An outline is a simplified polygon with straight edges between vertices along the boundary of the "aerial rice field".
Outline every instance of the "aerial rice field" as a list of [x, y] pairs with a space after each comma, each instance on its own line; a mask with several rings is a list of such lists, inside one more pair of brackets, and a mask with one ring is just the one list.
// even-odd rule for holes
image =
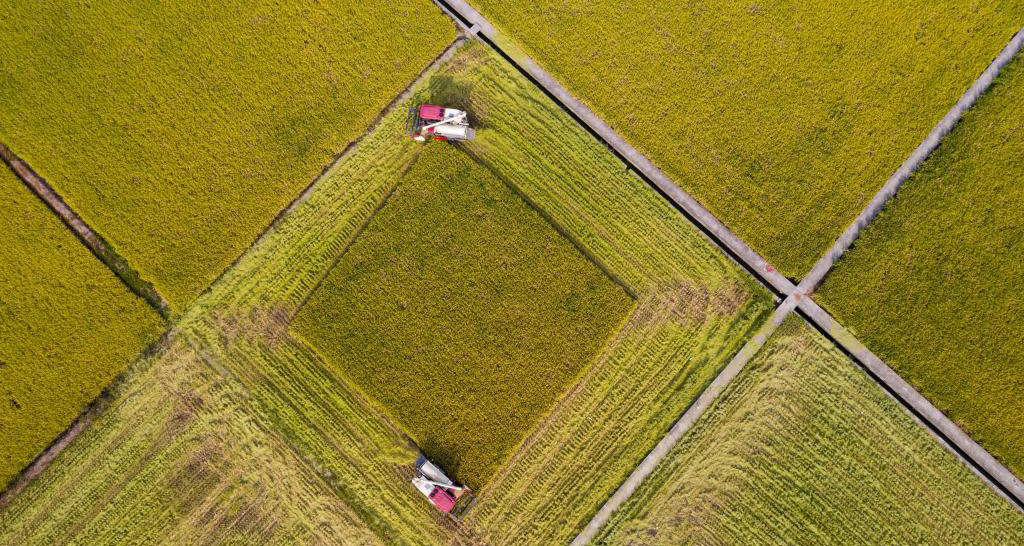
[[771, 297], [676, 211], [515, 70], [485, 47], [470, 43], [460, 57], [442, 68], [432, 82], [430, 99], [466, 108], [482, 127], [465, 149], [504, 179], [636, 296], [636, 308], [605, 350], [538, 425], [482, 492], [461, 526], [459, 535], [470, 543], [529, 545], [567, 543], [589, 518], [770, 313]]
[[1007, 1], [967, 4], [957, 0], [916, 0], [909, 2], [848, 2], [775, 0], [755, 3], [652, 0], [633, 2], [570, 0], [559, 2], [473, 0], [469, 1], [573, 93], [783, 273], [796, 279], [806, 272], [1022, 26], [1024, 3]]
[[4, 488], [10, 480], [74, 420], [105, 386], [149, 344], [157, 339], [165, 324], [156, 311], [136, 296], [80, 242], [38, 198], [8, 168], [0, 163], [0, 199], [5, 209], [0, 218], [0, 380], [0, 489]]
[[[189, 544], [318, 542], [346, 537], [351, 543], [422, 544], [551, 544], [574, 534], [770, 311], [770, 297], [598, 143], [499, 58], [476, 44], [465, 44], [449, 64], [415, 88], [415, 100], [463, 105], [480, 125], [477, 141], [461, 150], [436, 142], [425, 148], [401, 137], [406, 101], [390, 112], [178, 319], [172, 339], [161, 353], [136, 364], [114, 391], [109, 407], [37, 480], [0, 513], [0, 542], [89, 544], [150, 543], [165, 535]], [[349, 378], [288, 332], [293, 317], [422, 154], [433, 147], [470, 155], [510, 186], [636, 298], [636, 308], [593, 363], [541, 419], [516, 451], [481, 490], [465, 521], [457, 527], [439, 515], [408, 482], [416, 452], [388, 414], [350, 385]], [[183, 484], [181, 475], [199, 476]]]
[[407, 481], [416, 454], [406, 438], [362, 397], [328, 369], [318, 354], [286, 335], [290, 319], [421, 149], [400, 137], [406, 113], [399, 109], [392, 111], [295, 206], [177, 320], [169, 342], [157, 355], [137, 362], [113, 389], [109, 406], [47, 470], [0, 512], [0, 542], [30, 545], [70, 544], [109, 545], [172, 542], [184, 544], [280, 544], [341, 542], [357, 544], [440, 544], [446, 532], [443, 521]]
[[926, 544], [998, 545], [1024, 542], [1024, 516], [985, 485], [849, 359], [795, 315], [789, 318], [694, 427], [605, 527], [595, 544], [615, 545], [738, 544]]
[[1024, 246], [1024, 226], [1021, 222], [1024, 198], [1024, 62], [1019, 59], [1012, 62], [989, 90], [867, 229], [824, 282], [817, 298], [871, 349], [1019, 476], [1024, 475], [1024, 403], [1020, 393], [1024, 391], [1024, 268], [1020, 267]]
[[416, 0], [358, 2], [334, 0], [314, 4], [260, 0], [241, 4], [160, 1], [130, 8], [120, 1], [96, 0], [88, 3], [17, 1], [4, 7], [0, 22], [0, 139], [52, 184], [67, 202], [150, 282], [179, 313], [226, 268], [319, 171], [365, 129], [379, 113], [455, 36], [453, 24], [428, 2]]
[[321, 353], [401, 424], [428, 456], [459, 481], [479, 490], [546, 410], [599, 351], [632, 308], [632, 298], [486, 167], [451, 146], [435, 145], [427, 148], [296, 318], [292, 330]]

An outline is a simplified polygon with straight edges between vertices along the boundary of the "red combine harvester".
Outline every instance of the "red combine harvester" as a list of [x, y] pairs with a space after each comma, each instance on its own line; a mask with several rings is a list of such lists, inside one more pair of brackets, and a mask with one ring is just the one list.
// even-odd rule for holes
[[416, 463], [417, 475], [412, 478], [412, 483], [436, 508], [446, 514], [450, 514], [457, 519], [468, 509], [470, 502], [464, 503], [456, 515], [453, 510], [460, 499], [464, 497], [469, 498], [471, 495], [468, 487], [458, 486], [436, 465], [421, 454]]
[[406, 125], [406, 132], [409, 137], [417, 141], [424, 142], [431, 139], [460, 141], [473, 139], [476, 133], [469, 125], [467, 112], [461, 110], [428, 104], [410, 107]]

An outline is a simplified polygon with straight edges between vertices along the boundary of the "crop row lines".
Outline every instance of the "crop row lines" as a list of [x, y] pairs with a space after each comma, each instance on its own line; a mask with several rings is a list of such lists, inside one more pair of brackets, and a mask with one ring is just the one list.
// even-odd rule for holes
[[[801, 310], [821, 311], [808, 314], [818, 327], [830, 332], [828, 326], [837, 327], [832, 319], [825, 324], [817, 319], [823, 312], [792, 283], [783, 277], [692, 198], [680, 189], [648, 160], [636, 151], [590, 110], [572, 96], [534, 61], [498, 33], [490, 23], [463, 0], [434, 0], [459, 22], [473, 27], [472, 35], [483, 35], [483, 41], [500, 53], [579, 121], [587, 126], [593, 134], [614, 148], [624, 160], [648, 181], [657, 187], [709, 233], [717, 245], [742, 261], [749, 271], [779, 293], [797, 295]], [[962, 114], [987, 87], [998, 72], [1019, 50], [1024, 34], [1023, 29], [1011, 41], [1000, 55], [928, 137], [880, 193], [892, 197], [896, 188], [938, 143]], [[969, 461], [951, 448], [954, 453], [970, 466], [997, 479], [999, 486], [986, 479], [1002, 496], [1011, 491], [1024, 491], [1020, 481], [937, 410], [925, 413], [931, 425], [942, 430], [952, 430], [958, 447], [971, 455]], [[828, 267], [816, 267], [800, 284], [810, 292], [843, 252], [831, 256]], [[900, 401], [912, 412], [932, 406], [914, 390], [910, 400], [901, 397]], [[856, 234], [875, 214], [865, 211], [866, 221], [852, 228], [853, 237], [845, 233], [835, 247], [848, 248]], [[797, 302], [784, 301], [780, 306], [781, 318], [785, 318]], [[880, 360], [874, 357], [872, 363], [861, 362], [864, 366], [879, 368]], [[887, 198], [882, 197], [868, 207], [881, 208]], [[1016, 493], [1018, 509], [1024, 495]], [[853, 337], [844, 330], [843, 339], [849, 340]], [[844, 348], [851, 348], [839, 341]], [[588, 536], [596, 534], [596, 528]], [[951, 446], [940, 438], [947, 447]]]

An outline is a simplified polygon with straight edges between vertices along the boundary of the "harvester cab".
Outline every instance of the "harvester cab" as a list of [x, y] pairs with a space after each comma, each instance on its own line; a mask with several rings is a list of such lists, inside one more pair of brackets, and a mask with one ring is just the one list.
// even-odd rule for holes
[[461, 110], [428, 104], [410, 107], [406, 125], [406, 132], [409, 137], [417, 141], [422, 142], [433, 139], [438, 140], [451, 140], [455, 141], [472, 140], [475, 136], [475, 132], [469, 125], [467, 112]]
[[[412, 479], [412, 484], [441, 512], [451, 515], [457, 519], [461, 519], [461, 515], [467, 510], [472, 502], [472, 495], [468, 487], [457, 485], [436, 465], [421, 454], [416, 463], [416, 474]], [[459, 508], [455, 509], [458, 503]]]

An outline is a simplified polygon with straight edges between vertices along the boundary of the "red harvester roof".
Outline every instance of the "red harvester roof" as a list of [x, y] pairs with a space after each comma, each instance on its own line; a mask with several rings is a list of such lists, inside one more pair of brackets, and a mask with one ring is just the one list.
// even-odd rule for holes
[[446, 491], [436, 486], [429, 497], [438, 509], [445, 513], [449, 513], [455, 505], [456, 499]]
[[430, 121], [439, 121], [444, 119], [444, 108], [436, 105], [424, 104], [419, 107], [419, 114], [422, 119]]

